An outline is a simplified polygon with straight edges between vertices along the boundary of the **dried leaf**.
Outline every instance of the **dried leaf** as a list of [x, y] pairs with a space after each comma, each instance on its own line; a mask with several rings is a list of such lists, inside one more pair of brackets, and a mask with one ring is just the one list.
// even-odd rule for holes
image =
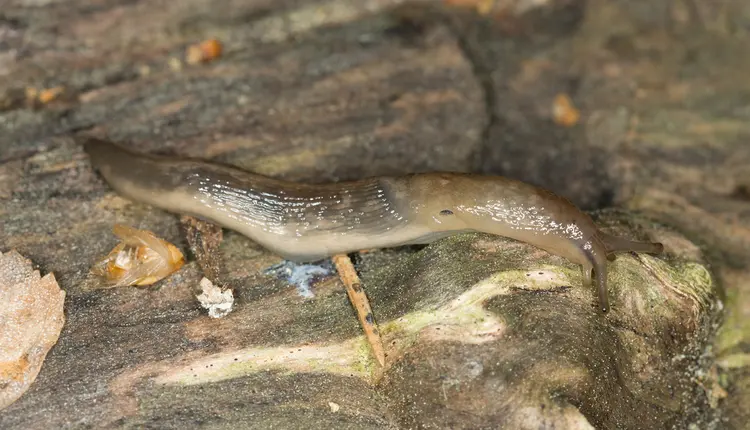
[[554, 99], [552, 111], [554, 120], [556, 124], [566, 127], [570, 127], [576, 124], [580, 118], [580, 114], [579, 110], [575, 108], [570, 97], [565, 94], [558, 94]]
[[189, 64], [195, 64], [212, 61], [220, 56], [223, 48], [221, 43], [215, 39], [209, 39], [198, 44], [192, 45], [187, 48], [186, 57], [185, 61]]
[[57, 87], [42, 89], [41, 90], [31, 87], [27, 87], [25, 91], [26, 97], [26, 101], [28, 106], [37, 108], [52, 102], [64, 95], [66, 90], [64, 86], [57, 86]]
[[0, 409], [7, 407], [26, 392], [37, 376], [48, 352], [57, 341], [65, 320], [63, 309], [65, 294], [59, 287], [52, 272], [41, 278], [39, 271], [33, 270], [31, 262], [15, 251], [11, 251], [4, 254], [0, 253]]
[[184, 265], [184, 256], [174, 245], [158, 237], [150, 231], [136, 229], [128, 226], [118, 224], [113, 227], [113, 231], [122, 241], [101, 261], [92, 268], [92, 273], [103, 278], [110, 287], [116, 287], [137, 285], [142, 286], [150, 285], [172, 274]]

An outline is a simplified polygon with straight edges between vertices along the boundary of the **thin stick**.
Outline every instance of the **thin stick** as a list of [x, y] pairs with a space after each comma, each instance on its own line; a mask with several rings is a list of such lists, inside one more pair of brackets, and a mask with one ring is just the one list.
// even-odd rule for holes
[[356, 271], [349, 257], [343, 254], [334, 255], [332, 259], [342, 281], [346, 288], [348, 296], [357, 314], [358, 318], [370, 345], [377, 360], [381, 366], [385, 366], [385, 356], [381, 337], [368, 300]]

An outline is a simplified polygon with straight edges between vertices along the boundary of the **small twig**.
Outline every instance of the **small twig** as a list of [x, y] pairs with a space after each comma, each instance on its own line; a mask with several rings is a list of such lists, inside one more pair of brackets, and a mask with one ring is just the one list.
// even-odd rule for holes
[[333, 256], [332, 260], [347, 291], [348, 296], [357, 314], [358, 318], [370, 345], [377, 360], [381, 366], [385, 366], [385, 357], [382, 340], [368, 300], [356, 271], [350, 259], [347, 255], [342, 254]]

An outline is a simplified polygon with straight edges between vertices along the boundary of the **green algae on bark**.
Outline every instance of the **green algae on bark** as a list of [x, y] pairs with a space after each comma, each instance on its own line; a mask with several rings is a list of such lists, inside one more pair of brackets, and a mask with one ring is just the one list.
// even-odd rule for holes
[[[666, 256], [622, 255], [609, 265], [613, 310], [607, 315], [597, 312], [593, 291], [582, 288], [580, 269], [554, 256], [540, 255], [533, 247], [499, 238], [465, 235], [434, 244], [397, 266], [420, 268], [411, 276], [395, 275], [371, 282], [408, 290], [400, 304], [408, 309], [414, 299], [422, 310], [407, 312], [383, 325], [389, 355], [399, 358], [385, 374], [382, 388], [393, 401], [403, 425], [472, 427], [535, 428], [553, 423], [566, 423], [570, 428], [661, 427], [701, 418], [685, 412], [708, 400], [693, 379], [696, 365], [711, 339], [719, 312], [713, 279], [702, 260], [693, 261], [679, 257], [680, 250], [667, 248]], [[505, 263], [496, 263], [493, 272], [478, 282], [472, 282], [478, 274], [473, 261], [489, 259]], [[652, 226], [641, 228], [654, 236], [675, 234]], [[628, 220], [627, 215], [603, 214], [604, 220]], [[488, 332], [477, 331], [484, 327], [492, 327]], [[464, 291], [455, 297], [455, 289]]]

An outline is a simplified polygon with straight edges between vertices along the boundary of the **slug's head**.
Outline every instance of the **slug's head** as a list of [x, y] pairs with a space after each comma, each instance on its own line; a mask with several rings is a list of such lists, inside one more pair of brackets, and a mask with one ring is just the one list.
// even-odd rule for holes
[[592, 269], [593, 271], [593, 280], [597, 287], [600, 305], [603, 312], [607, 312], [609, 308], [607, 280], [607, 262], [615, 259], [615, 253], [620, 252], [639, 252], [653, 254], [658, 254], [664, 251], [664, 247], [661, 243], [655, 242], [642, 242], [632, 241], [622, 238], [610, 235], [601, 231], [597, 231], [595, 235], [588, 241], [580, 245], [580, 250], [585, 257], [587, 262], [583, 264], [584, 285], [587, 286], [592, 283]]

